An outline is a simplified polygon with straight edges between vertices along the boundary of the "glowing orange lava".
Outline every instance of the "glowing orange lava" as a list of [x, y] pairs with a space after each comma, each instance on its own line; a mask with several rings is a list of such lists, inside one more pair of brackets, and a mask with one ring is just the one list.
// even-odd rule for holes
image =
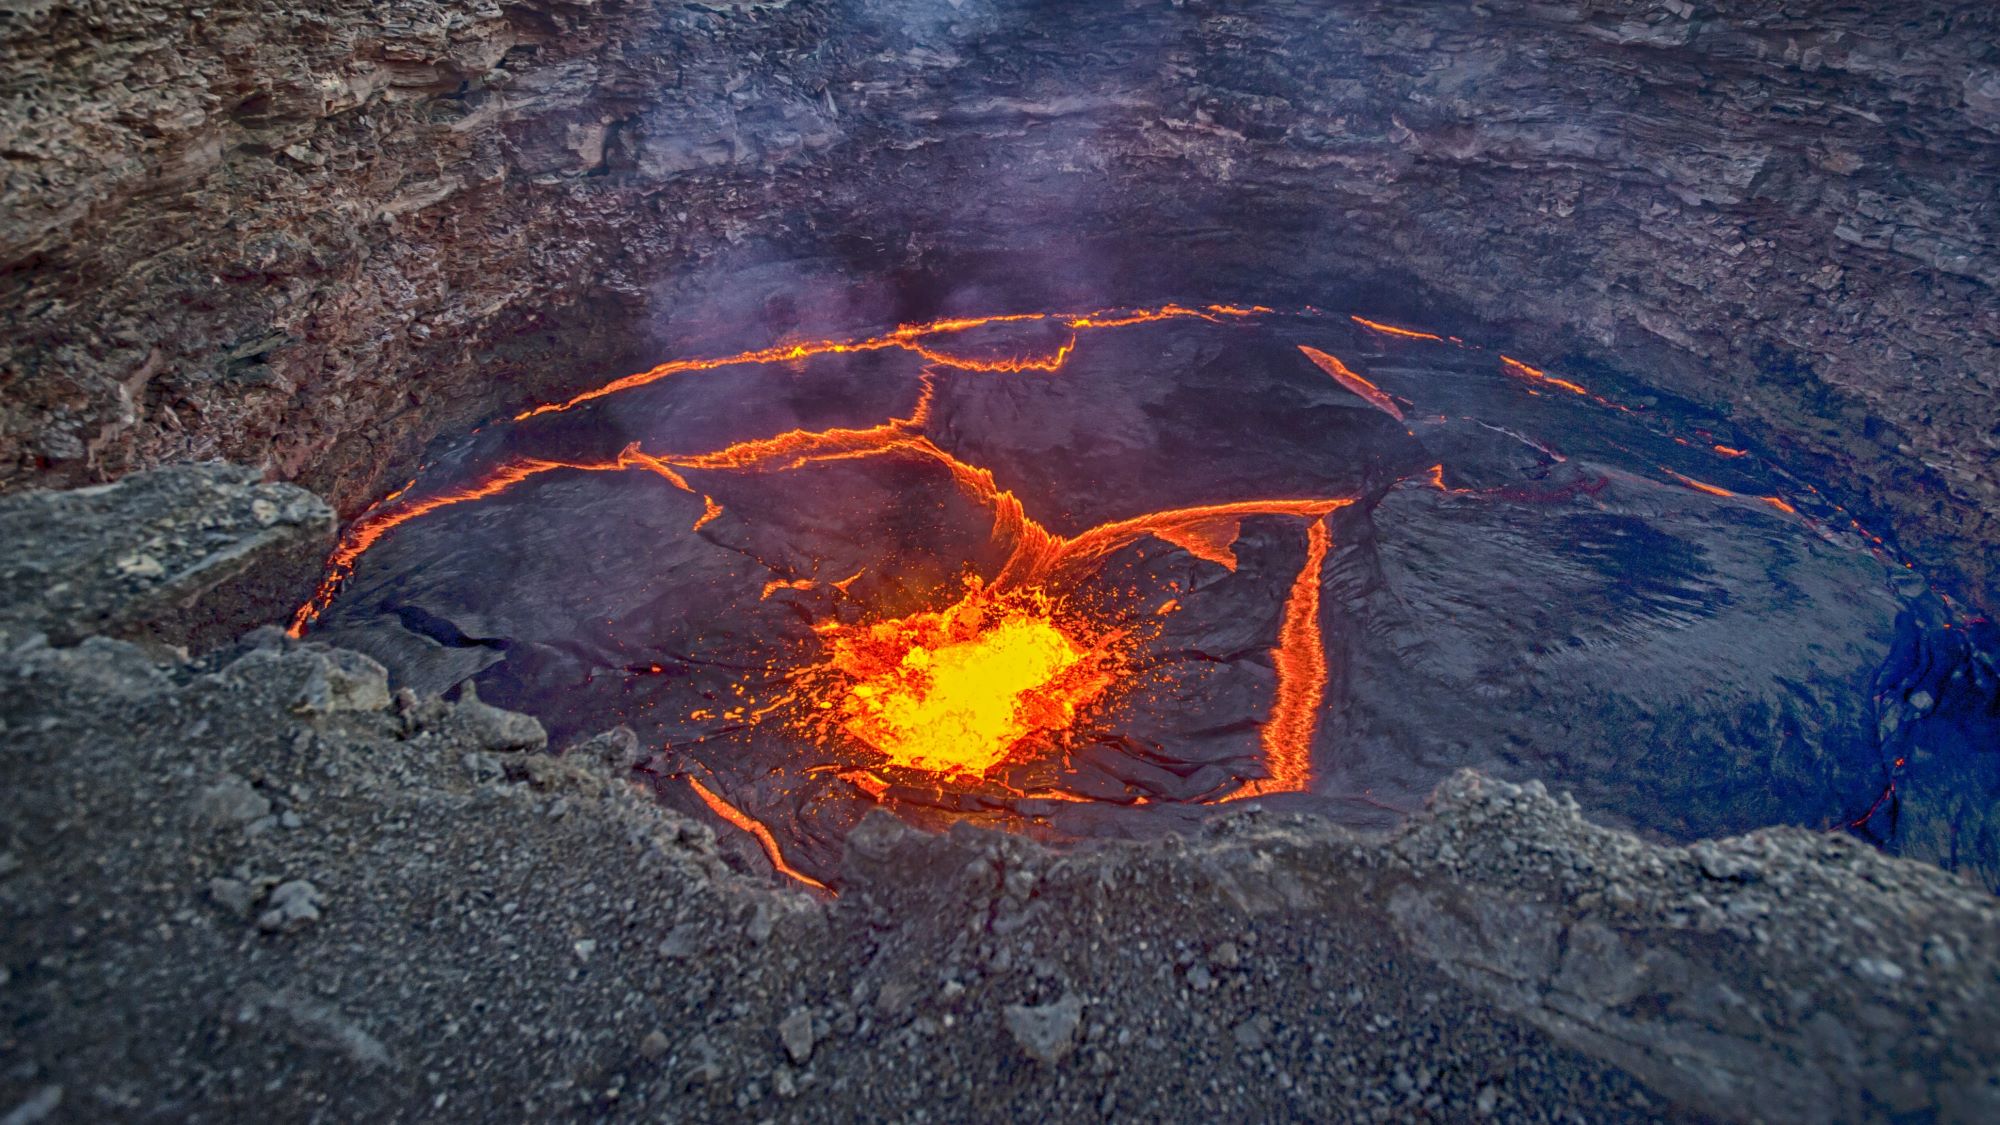
[[889, 765], [952, 777], [980, 778], [1027, 737], [1068, 729], [1080, 711], [1115, 681], [1117, 661], [1115, 640], [1090, 641], [1058, 625], [1044, 597], [995, 598], [977, 584], [949, 609], [867, 624], [826, 623], [818, 628], [830, 651], [828, 666], [841, 674], [831, 695], [845, 733], [883, 754]]
[[[905, 415], [867, 426], [788, 431], [699, 452], [649, 454], [634, 444], [607, 461], [515, 458], [452, 490], [413, 500], [409, 485], [375, 504], [349, 527], [331, 556], [320, 586], [291, 622], [296, 637], [330, 605], [365, 553], [396, 527], [444, 507], [495, 497], [517, 484], [551, 472], [644, 470], [703, 500], [695, 531], [720, 518], [724, 506], [684, 474], [782, 472], [817, 463], [879, 457], [907, 457], [937, 464], [991, 519], [991, 536], [1003, 559], [989, 582], [970, 581], [965, 595], [947, 608], [880, 620], [825, 621], [813, 627], [823, 653], [817, 664], [790, 670], [784, 697], [758, 705], [738, 686], [736, 706], [699, 709], [689, 718], [751, 724], [783, 711], [813, 736], [881, 755], [867, 768], [825, 767], [880, 800], [890, 791], [874, 768], [928, 773], [940, 786], [953, 779], [981, 779], [1021, 753], [1047, 754], [1130, 673], [1134, 627], [1102, 621], [1070, 604], [1092, 574], [1117, 552], [1148, 536], [1233, 572], [1242, 519], [1274, 516], [1307, 520], [1307, 555], [1291, 588], [1271, 655], [1278, 681], [1268, 722], [1261, 734], [1266, 776], [1243, 785], [1231, 798], [1305, 790], [1311, 781], [1310, 746], [1326, 691], [1327, 667], [1319, 621], [1324, 564], [1333, 539], [1326, 519], [1354, 497], [1277, 497], [1188, 506], [1111, 521], [1067, 536], [1050, 531], [988, 469], [958, 459], [925, 433], [941, 370], [1001, 373], [1056, 372], [1066, 365], [1084, 332], [1187, 318], [1218, 322], [1270, 313], [1264, 306], [1167, 306], [1076, 314], [1022, 313], [908, 324], [876, 337], [785, 344], [719, 358], [677, 360], [521, 414], [523, 421], [683, 373], [895, 348], [925, 360], [914, 404]], [[1063, 333], [1053, 351], [980, 357], [945, 350], [936, 339], [985, 326], [1044, 322]], [[717, 817], [753, 835], [778, 871], [817, 889], [825, 886], [787, 863], [771, 830], [690, 776], [693, 792]], [[1302, 347], [1309, 360], [1375, 407], [1402, 419], [1394, 400], [1326, 352]], [[818, 579], [771, 576], [759, 597], [820, 588]], [[1007, 790], [1019, 798], [1090, 801], [1059, 790]], [[823, 584], [845, 597], [863, 572]], [[1358, 321], [1393, 335], [1440, 338]], [[1155, 620], [1181, 606], [1171, 597], [1155, 611]]]
[[448, 506], [495, 496], [526, 480], [553, 471], [620, 471], [640, 467], [656, 473], [683, 491], [693, 491], [685, 479], [660, 459], [648, 456], [633, 445], [622, 451], [616, 459], [604, 462], [572, 462], [538, 459], [524, 459], [503, 463], [473, 483], [445, 493], [404, 504], [399, 502], [409, 489], [407, 485], [370, 508], [349, 527], [327, 561], [324, 574], [314, 595], [295, 612], [287, 632], [295, 638], [331, 604], [362, 555], [390, 530], [413, 519]]
[[1785, 514], [1797, 514], [1797, 509], [1780, 496], [1766, 496], [1748, 497], [1738, 493], [1706, 483], [1662, 467], [1662, 470], [1679, 482], [1690, 488], [1707, 494], [1730, 499], [1754, 499]]
[[704, 512], [690, 528], [694, 531], [698, 531], [704, 526], [718, 518], [724, 513], [723, 507], [710, 496], [704, 495]]
[[1327, 353], [1302, 344], [1299, 349], [1306, 357], [1350, 391], [1400, 422], [1404, 420], [1404, 414], [1391, 398], [1372, 383], [1350, 369], [1339, 359]]
[[1503, 367], [1509, 372], [1530, 381], [1559, 388], [1578, 395], [1588, 396], [1590, 392], [1579, 384], [1552, 376], [1540, 369], [1528, 365], [1518, 360], [1504, 355], [1500, 357]]
[[1307, 562], [1296, 578], [1286, 604], [1278, 645], [1270, 653], [1278, 675], [1276, 698], [1261, 737], [1268, 777], [1248, 782], [1229, 799], [1249, 798], [1275, 793], [1308, 791], [1311, 779], [1310, 745], [1317, 728], [1319, 710], [1324, 700], [1328, 669], [1320, 625], [1321, 587], [1325, 560], [1333, 541], [1324, 520], [1316, 520], [1309, 525]]
[[1357, 316], [1353, 316], [1349, 318], [1355, 323], [1377, 333], [1394, 337], [1439, 342], [1446, 342], [1444, 338], [1436, 334], [1402, 328], [1370, 320]]
[[1727, 498], [1737, 498], [1738, 494], [1726, 489], [1703, 482], [1668, 469], [1663, 469], [1667, 474], [1686, 486], [1695, 490], [1711, 495]]
[[759, 843], [776, 870], [793, 879], [822, 891], [830, 891], [826, 884], [795, 868], [787, 862], [771, 832], [760, 822], [742, 812], [705, 786], [697, 779], [690, 777], [689, 782], [695, 793], [720, 818], [753, 836]]
[[1185, 525], [1163, 525], [1152, 532], [1153, 536], [1180, 548], [1197, 558], [1214, 563], [1232, 571], [1238, 566], [1233, 547], [1240, 534], [1241, 524], [1239, 519], [1218, 519], [1210, 522]]
[[[1111, 310], [1079, 314], [1029, 313], [947, 319], [899, 327], [883, 335], [856, 339], [823, 339], [773, 346], [720, 357], [675, 360], [623, 377], [559, 402], [542, 404], [515, 415], [516, 422], [570, 408], [679, 374], [736, 366], [791, 362], [827, 354], [847, 354], [896, 349], [907, 350], [939, 365], [965, 370], [993, 372], [1058, 371], [1075, 346], [1075, 332], [1190, 318], [1217, 321], [1223, 318], [1245, 318], [1272, 311], [1264, 308], [1217, 305], [1195, 308], [1171, 304], [1151, 309]], [[950, 355], [924, 342], [931, 337], [960, 333], [986, 326], [1053, 321], [1072, 331], [1069, 341], [1046, 356], [988, 360]]]

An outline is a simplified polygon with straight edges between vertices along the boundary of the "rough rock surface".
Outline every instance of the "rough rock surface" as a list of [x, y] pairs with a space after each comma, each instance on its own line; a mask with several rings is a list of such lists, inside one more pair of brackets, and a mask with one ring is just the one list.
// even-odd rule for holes
[[265, 619], [274, 605], [308, 590], [333, 537], [334, 515], [325, 502], [302, 489], [285, 484], [258, 484], [255, 472], [236, 466], [212, 464], [174, 468], [135, 476], [112, 485], [63, 492], [39, 491], [0, 497], [0, 637], [36, 631], [68, 644], [96, 632], [202, 649], [232, 638]]
[[162, 461], [225, 455], [307, 483], [349, 510], [397, 484], [423, 442], [555, 384], [586, 381], [673, 349], [895, 317], [947, 290], [961, 305], [1192, 295], [1314, 302], [1466, 321], [1546, 357], [1607, 361], [1753, 422], [1929, 563], [1987, 573], [2000, 510], [1996, 190], [2000, 190], [2000, 12], [1981, 0], [1713, 5], [1670, 0], [1039, 5], [1002, 0], [796, 0], [792, 3], [444, 2], [174, 5], [101, 0], [13, 6], [0, 16], [0, 303], [12, 327], [0, 345], [0, 480], [91, 481]]
[[[1357, 837], [1311, 817], [1248, 809], [1212, 820], [1197, 836], [1054, 851], [1017, 837], [969, 828], [931, 836], [878, 813], [849, 835], [841, 898], [827, 903], [734, 871], [757, 845], [732, 829], [726, 838], [650, 800], [629, 771], [629, 732], [610, 732], [560, 756], [539, 752], [539, 725], [482, 703], [390, 694], [385, 670], [365, 657], [264, 629], [199, 659], [95, 635], [63, 647], [11, 630], [0, 653], [0, 1105], [11, 1118], [538, 1119], [567, 1114], [663, 1119], [1266, 1118], [1586, 1120], [1700, 1114], [1747, 1120], [1990, 1119], [2000, 1111], [2000, 904], [1969, 881], [1832, 836], [1787, 828], [1671, 849], [1588, 824], [1569, 800], [1464, 773], [1440, 787], [1429, 810], [1389, 838]], [[103, 620], [145, 594], [111, 583]]]
[[1054, 852], [1002, 834], [926, 836], [881, 817], [852, 837], [848, 892], [830, 906], [731, 873], [711, 831], [655, 804], [596, 759], [479, 750], [456, 706], [433, 700], [315, 711], [300, 707], [314, 678], [353, 672], [330, 650], [271, 639], [264, 648], [168, 665], [121, 641], [15, 648], [0, 659], [5, 834], [0, 865], [0, 1109], [59, 1096], [63, 1117], [514, 1118], [591, 1111], [640, 1120], [996, 1115], [1061, 1119], [1322, 1116], [1604, 1120], [1681, 1108], [1743, 1119], [1825, 1121], [1930, 1112], [1965, 1121], [1992, 1117], [2000, 907], [1955, 877], [1794, 829], [1674, 850], [1595, 828], [1546, 794], [1465, 776], [1441, 790], [1430, 813], [1387, 842], [1355, 838], [1311, 819], [1247, 812], [1216, 821], [1199, 839]]

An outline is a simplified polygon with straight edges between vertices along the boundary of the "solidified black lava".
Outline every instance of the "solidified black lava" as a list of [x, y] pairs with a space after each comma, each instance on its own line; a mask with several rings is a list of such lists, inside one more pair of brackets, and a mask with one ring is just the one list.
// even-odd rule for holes
[[[1936, 814], [1892, 790], [1902, 753], [1884, 743], [1877, 679], [1915, 674], [1909, 620], [1938, 608], [1809, 489], [1712, 420], [1625, 388], [1555, 384], [1484, 349], [1396, 337], [1317, 313], [1236, 323], [1173, 322], [1087, 333], [1057, 373], [937, 370], [922, 433], [1020, 498], [1027, 514], [1061, 535], [1170, 508], [1267, 498], [1355, 497], [1332, 517], [1320, 621], [1329, 673], [1312, 748], [1312, 793], [1277, 797], [1371, 828], [1413, 807], [1449, 772], [1468, 766], [1571, 790], [1592, 816], [1682, 840], [1780, 823], [1874, 829], [1887, 800], [1905, 824]], [[787, 673], [817, 659], [816, 621], [888, 618], [951, 603], [968, 575], [990, 580], [1006, 557], [988, 510], [933, 461], [878, 455], [757, 472], [689, 471], [690, 492], [651, 472], [551, 472], [394, 528], [370, 552], [316, 631], [382, 659], [401, 682], [432, 692], [474, 681], [482, 698], [540, 716], [560, 742], [625, 722], [648, 744], [663, 800], [705, 814], [684, 778], [693, 776], [769, 827], [792, 864], [823, 879], [835, 872], [842, 836], [877, 799], [835, 775], [868, 755], [807, 741], [786, 719]], [[1255, 516], [1242, 520], [1233, 571], [1157, 539], [1139, 538], [1069, 594], [1147, 630], [1133, 678], [1072, 729], [1058, 758], [1006, 767], [1012, 788], [1087, 797], [1082, 803], [896, 787], [880, 800], [921, 823], [989, 815], [1053, 836], [1158, 832], [1266, 773], [1259, 733], [1272, 708], [1278, 619], [1306, 549], [1300, 518]], [[441, 451], [412, 494], [443, 493], [508, 458], [607, 461], [633, 441], [652, 455], [698, 453], [795, 429], [865, 428], [910, 415], [922, 391], [924, 359], [892, 350], [688, 374], [515, 426], [495, 426]], [[1301, 355], [1298, 344], [1327, 350], [1401, 403], [1403, 423], [1376, 409]], [[1035, 352], [1049, 340], [1001, 334], [953, 347]]]

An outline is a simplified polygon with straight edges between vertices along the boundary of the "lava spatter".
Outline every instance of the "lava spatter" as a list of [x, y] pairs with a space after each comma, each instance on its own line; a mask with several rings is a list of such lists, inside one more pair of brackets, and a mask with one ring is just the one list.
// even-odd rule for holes
[[830, 622], [819, 628], [829, 650], [828, 667], [839, 674], [832, 701], [843, 732], [883, 754], [887, 765], [953, 777], [981, 778], [1024, 739], [1068, 729], [1080, 710], [1101, 695], [1120, 675], [1116, 638], [1092, 638], [1058, 621], [1045, 594], [998, 598], [975, 584], [961, 600], [944, 611], [858, 625]]

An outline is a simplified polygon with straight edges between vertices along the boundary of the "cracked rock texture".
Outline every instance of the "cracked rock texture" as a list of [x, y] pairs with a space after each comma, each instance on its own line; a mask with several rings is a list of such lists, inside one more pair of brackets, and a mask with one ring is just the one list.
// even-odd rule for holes
[[1981, 0], [1719, 5], [1673, 0], [1029, 4], [1018, 0], [805, 0], [727, 5], [630, 0], [166, 5], [129, 0], [45, 1], [0, 10], [0, 302], [0, 483], [97, 481], [160, 462], [225, 455], [330, 495], [344, 512], [397, 485], [426, 441], [556, 387], [586, 383], [670, 353], [960, 307], [1190, 296], [1287, 301], [1411, 316], [1581, 368], [1600, 362], [1734, 413], [1928, 565], [1989, 585], [1999, 509], [2000, 247], [2000, 10]]
[[[613, 731], [559, 754], [542, 753], [538, 724], [479, 702], [390, 694], [384, 669], [364, 656], [262, 630], [201, 656], [88, 634], [149, 593], [82, 566], [92, 612], [60, 645], [14, 623], [0, 630], [0, 1112], [17, 1121], [161, 1118], [367, 1120], [610, 1118], [730, 1120], [1222, 1118], [1598, 1120], [1699, 1115], [1762, 1121], [1990, 1120], [2000, 1113], [2000, 904], [1967, 880], [1833, 836], [1787, 828], [1673, 849], [1587, 823], [1569, 799], [1461, 773], [1393, 837], [1357, 837], [1315, 818], [1243, 809], [1190, 836], [1055, 850], [976, 828], [929, 836], [878, 813], [849, 834], [840, 899], [825, 902], [735, 873], [731, 857], [757, 845], [733, 830], [726, 838], [652, 801], [630, 771], [629, 732]], [[98, 558], [148, 530], [84, 513], [53, 525]]]
[[309, 587], [333, 538], [334, 514], [320, 498], [289, 484], [260, 484], [254, 472], [236, 465], [180, 466], [128, 478], [118, 483], [64, 492], [39, 491], [0, 497], [0, 638], [11, 632], [38, 631], [63, 644], [97, 632], [201, 649], [231, 639], [268, 617], [269, 609]]

